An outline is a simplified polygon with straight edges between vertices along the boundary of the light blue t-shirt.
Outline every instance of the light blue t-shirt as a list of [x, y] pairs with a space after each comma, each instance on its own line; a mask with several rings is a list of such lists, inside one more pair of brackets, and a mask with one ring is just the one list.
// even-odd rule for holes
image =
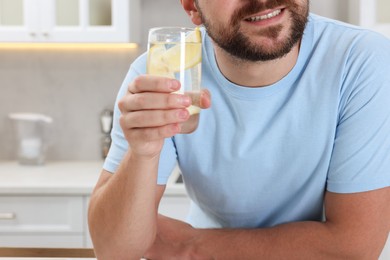
[[[222, 75], [216, 63], [213, 46], [209, 37], [204, 35], [202, 71], [202, 86], [210, 90], [212, 98], [212, 107], [201, 111], [198, 129], [193, 134], [180, 134], [166, 140], [160, 160], [158, 183], [165, 184], [177, 160], [182, 172], [187, 191], [192, 201], [188, 222], [197, 227], [265, 227], [293, 221], [314, 220], [321, 221], [323, 212], [323, 200], [325, 191], [340, 193], [360, 192], [390, 186], [390, 41], [379, 34], [311, 14], [302, 40], [298, 61], [290, 73], [278, 82], [267, 87], [250, 88], [233, 84]], [[120, 113], [116, 106], [112, 135], [113, 143], [103, 168], [114, 173], [128, 147], [117, 119]], [[145, 73], [146, 59], [144, 54], [133, 63], [118, 95], [118, 99], [125, 93], [127, 86], [137, 75]]]

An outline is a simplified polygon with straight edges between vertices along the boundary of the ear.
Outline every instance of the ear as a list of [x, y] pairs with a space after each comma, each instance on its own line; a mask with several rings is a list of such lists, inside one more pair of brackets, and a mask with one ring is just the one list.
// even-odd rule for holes
[[181, 3], [184, 9], [189, 16], [193, 24], [197, 25], [197, 26], [202, 24], [202, 20], [199, 12], [194, 0], [181, 0]]

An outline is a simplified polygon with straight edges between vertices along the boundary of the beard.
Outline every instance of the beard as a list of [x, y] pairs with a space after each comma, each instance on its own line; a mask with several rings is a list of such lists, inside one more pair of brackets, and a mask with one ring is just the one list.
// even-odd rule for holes
[[[231, 55], [244, 61], [267, 61], [277, 59], [282, 57], [289, 53], [294, 46], [299, 42], [303, 35], [307, 22], [309, 10], [309, 0], [305, 6], [301, 6], [293, 0], [272, 0], [265, 3], [256, 1], [247, 1], [247, 4], [233, 13], [230, 23], [226, 26], [214, 23], [208, 17], [204, 17], [204, 13], [199, 6], [198, 1], [196, 2], [200, 16], [209, 35], [217, 45]], [[286, 6], [291, 13], [289, 33], [287, 37], [279, 41], [277, 41], [285, 25], [279, 25], [271, 26], [261, 30], [257, 34], [273, 40], [274, 44], [270, 47], [263, 46], [257, 43], [252, 42], [250, 38], [241, 30], [240, 25], [244, 18], [259, 12], [275, 8], [282, 5]]]

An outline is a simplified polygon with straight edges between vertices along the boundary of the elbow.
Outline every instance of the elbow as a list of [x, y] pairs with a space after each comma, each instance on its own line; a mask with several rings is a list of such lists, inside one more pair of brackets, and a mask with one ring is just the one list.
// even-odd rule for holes
[[143, 258], [147, 250], [152, 244], [152, 242], [140, 239], [136, 241], [127, 240], [119, 241], [118, 239], [114, 239], [111, 237], [104, 239], [92, 239], [96, 258], [100, 260], [125, 259], [132, 260], [138, 260]]
[[122, 247], [124, 246], [114, 245], [116, 246], [111, 245], [95, 246], [95, 243], [94, 246], [94, 250], [96, 258], [100, 260], [124, 259], [129, 260], [137, 260], [142, 259], [145, 254], [146, 250], [145, 252], [135, 248], [135, 247], [130, 246]]
[[97, 232], [95, 230], [91, 232], [91, 237], [95, 254], [97, 259], [101, 260], [124, 259], [135, 259], [139, 260], [144, 256], [146, 252], [153, 244], [154, 240], [150, 239], [146, 239], [145, 237], [136, 239], [129, 239], [127, 235], [127, 237], [123, 237], [119, 234], [115, 234], [114, 232], [109, 233]]
[[131, 232], [137, 229], [137, 223], [130, 223], [131, 228], [127, 229], [121, 228], [111, 221], [109, 221], [104, 216], [104, 212], [100, 212], [94, 204], [90, 203], [88, 211], [88, 223], [90, 235], [92, 241], [95, 254], [97, 259], [101, 260], [124, 259], [141, 259], [145, 253], [153, 244], [156, 236], [156, 230], [152, 228], [148, 230], [143, 230], [142, 233], [146, 236], [135, 236], [131, 234], [140, 234], [137, 232]]

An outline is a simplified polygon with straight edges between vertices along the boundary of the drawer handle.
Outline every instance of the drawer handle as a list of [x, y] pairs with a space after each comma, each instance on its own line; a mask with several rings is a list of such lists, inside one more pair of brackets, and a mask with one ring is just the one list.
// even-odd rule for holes
[[16, 218], [16, 214], [14, 213], [0, 213], [0, 220], [11, 220]]

